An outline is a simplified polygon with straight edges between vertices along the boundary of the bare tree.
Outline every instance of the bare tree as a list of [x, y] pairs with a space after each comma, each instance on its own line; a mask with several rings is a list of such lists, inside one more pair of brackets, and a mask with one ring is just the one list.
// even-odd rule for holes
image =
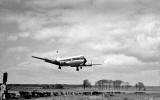
[[84, 89], [88, 87], [91, 87], [91, 82], [90, 84], [89, 80], [83, 80], [83, 85]]
[[144, 90], [145, 90], [145, 86], [144, 86], [143, 82], [139, 82], [135, 84], [136, 89], [140, 90], [139, 91], [143, 89]]
[[99, 88], [104, 89], [102, 88], [106, 87], [106, 82], [107, 84], [108, 80], [99, 80], [95, 83], [95, 87], [96, 86]]
[[114, 88], [116, 89], [120, 89], [121, 85], [121, 83], [124, 81], [118, 80], [117, 80], [113, 82], [114, 84]]

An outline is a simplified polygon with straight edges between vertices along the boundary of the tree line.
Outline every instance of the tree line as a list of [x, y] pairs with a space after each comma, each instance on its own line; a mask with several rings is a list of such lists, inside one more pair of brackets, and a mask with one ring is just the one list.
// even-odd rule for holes
[[87, 80], [83, 80], [83, 88], [85, 89], [86, 88], [90, 88], [94, 86], [95, 87], [103, 89], [108, 89], [112, 88], [117, 89], [124, 88], [122, 89], [127, 89], [131, 87], [134, 87], [140, 91], [141, 90], [146, 90], [145, 86], [143, 82], [138, 82], [133, 86], [128, 83], [130, 82], [125, 82], [121, 80], [107, 80], [103, 79], [105, 80], [100, 80], [96, 81], [94, 85], [93, 84], [92, 86], [90, 81], [86, 79]]

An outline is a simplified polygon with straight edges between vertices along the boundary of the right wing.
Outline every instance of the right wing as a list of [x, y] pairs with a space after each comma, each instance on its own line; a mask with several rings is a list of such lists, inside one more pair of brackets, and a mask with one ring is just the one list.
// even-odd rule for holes
[[33, 56], [31, 57], [42, 60], [46, 60], [48, 58], [44, 58]]
[[37, 56], [32, 56], [32, 57], [37, 59], [44, 60], [44, 61], [49, 63], [53, 63], [53, 60], [47, 59], [47, 58], [35, 57]]
[[46, 62], [57, 65], [60, 65], [60, 62], [56, 60], [52, 59], [54, 60], [52, 60], [45, 58], [38, 57], [34, 56], [31, 57], [38, 59], [43, 60]]

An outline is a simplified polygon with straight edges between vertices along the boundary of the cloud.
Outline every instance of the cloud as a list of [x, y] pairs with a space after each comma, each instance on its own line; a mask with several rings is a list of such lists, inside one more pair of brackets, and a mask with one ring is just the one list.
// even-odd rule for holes
[[104, 62], [106, 65], [129, 65], [127, 64], [131, 65], [136, 64], [134, 65], [141, 64], [143, 63], [139, 61], [137, 61], [139, 60], [134, 57], [130, 57], [125, 55], [117, 54], [119, 55], [109, 55], [104, 58], [106, 58]]
[[51, 57], [56, 56], [56, 51], [54, 50], [52, 51], [40, 52], [35, 52], [31, 53], [31, 56], [35, 55], [34, 56], [46, 57], [50, 58]]
[[[47, 67], [43, 69], [48, 71], [50, 64], [40, 63], [36, 60], [31, 60], [30, 56], [32, 55], [44, 57], [53, 58], [57, 49], [61, 51], [63, 56], [70, 56], [82, 54], [91, 59], [95, 62], [105, 62], [105, 64], [100, 68], [95, 67], [80, 72], [82, 76], [87, 77], [85, 71], [89, 72], [91, 76], [87, 76], [94, 81], [92, 78], [98, 79], [103, 78], [111, 78], [115, 79], [122, 78], [118, 76], [123, 75], [125, 80], [133, 81], [132, 78], [139, 80], [149, 73], [152, 74], [156, 71], [159, 71], [160, 49], [160, 38], [159, 29], [160, 25], [159, 10], [159, 5], [158, 1], [152, 0], [118, 0], [78, 0], [74, 1], [70, 0], [47, 0], [43, 1], [39, 0], [21, 0], [13, 1], [9, 0], [7, 4], [6, 1], [0, 3], [2, 5], [0, 11], [0, 26], [7, 26], [5, 30], [11, 30], [11, 26], [15, 32], [6, 31], [5, 35], [0, 35], [0, 39], [8, 39], [8, 41], [4, 41], [1, 49], [0, 50], [2, 54], [5, 50], [7, 53], [11, 53], [13, 57], [7, 56], [4, 52], [4, 57], [0, 59], [3, 61], [7, 61], [8, 58], [13, 58], [12, 61], [8, 61], [9, 65], [5, 63], [2, 65], [8, 66], [13, 65], [22, 66], [23, 71], [28, 70], [30, 74], [33, 72], [28, 69], [37, 66], [34, 70], [38, 69], [38, 71], [46, 74], [46, 77], [50, 75], [55, 76], [55, 74], [51, 73], [47, 74], [47, 73], [42, 71], [43, 66]], [[63, 80], [68, 82], [67, 77], [72, 76], [72, 78], [78, 81], [84, 79], [81, 76], [79, 80], [69, 73], [72, 68], [64, 68], [63, 72], [61, 76], [66, 76]], [[36, 72], [37, 73], [31, 76], [38, 78], [39, 80], [44, 78], [39, 78], [40, 73]], [[16, 56], [26, 58], [17, 61]], [[20, 67], [17, 69], [10, 69], [17, 71], [21, 75], [20, 71]], [[60, 73], [55, 68], [53, 72]], [[79, 76], [79, 73], [74, 73], [75, 76]], [[99, 73], [99, 76], [95, 76], [94, 73]], [[16, 29], [12, 27], [13, 25], [17, 26]], [[27, 77], [28, 74], [26, 74], [22, 77]], [[129, 76], [124, 76], [126, 72]], [[141, 74], [143, 77], [136, 76]], [[151, 81], [156, 82], [150, 78], [149, 78]], [[143, 71], [145, 74], [142, 75]], [[153, 75], [152, 77], [157, 77]]]
[[16, 41], [20, 39], [25, 39], [29, 37], [30, 35], [30, 33], [26, 32], [21, 33], [12, 35], [9, 35], [7, 38], [8, 41]]
[[0, 41], [3, 41], [5, 37], [5, 34], [4, 33], [0, 33]]
[[22, 52], [29, 52], [30, 51], [29, 48], [28, 48], [24, 46], [17, 46], [19, 47], [15, 47], [9, 48], [7, 52], [9, 53], [13, 53], [17, 52], [21, 53]]
[[19, 33], [18, 36], [22, 38], [27, 38], [31, 35], [30, 34], [29, 32], [22, 32], [24, 33]]
[[9, 36], [7, 40], [11, 41], [15, 41], [19, 38], [16, 36], [10, 35], [12, 36]]
[[52, 27], [54, 28], [48, 28], [41, 30], [36, 33], [33, 34], [33, 38], [37, 39], [38, 40], [45, 40], [51, 38], [62, 37], [63, 36], [61, 30], [60, 32], [60, 28], [56, 28]]
[[60, 9], [62, 9], [73, 8], [80, 5], [83, 5], [89, 1], [90, 0], [79, 0], [75, 1], [69, 0], [64, 1], [62, 0], [51, 0], [41, 1], [39, 0], [31, 1], [32, 0], [26, 2], [27, 6], [30, 6], [34, 8], [40, 7], [38, 8], [52, 8], [57, 9], [55, 8]]
[[157, 84], [155, 83], [159, 83], [157, 75], [158, 77], [159, 75], [159, 70], [149, 70], [147, 71], [143, 71], [136, 74], [140, 77], [136, 77], [135, 74], [134, 74], [130, 76], [133, 80], [132, 80], [134, 84], [137, 82], [146, 82], [143, 84], [148, 85], [146, 84], [150, 85], [151, 85], [151, 84], [156, 86]]

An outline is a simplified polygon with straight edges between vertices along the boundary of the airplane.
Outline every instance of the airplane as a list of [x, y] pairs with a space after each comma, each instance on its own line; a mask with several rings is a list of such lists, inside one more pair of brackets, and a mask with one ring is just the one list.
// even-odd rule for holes
[[79, 71], [79, 68], [82, 69], [82, 67], [87, 66], [100, 65], [102, 64], [92, 64], [92, 61], [91, 64], [86, 64], [87, 60], [84, 56], [80, 55], [82, 56], [76, 56], [65, 58], [61, 58], [57, 57], [54, 59], [43, 58], [34, 56], [31, 57], [38, 59], [43, 60], [48, 63], [55, 64], [53, 65], [58, 65], [58, 69], [61, 69], [61, 67], [69, 66], [72, 67], [76, 67], [76, 71]]

